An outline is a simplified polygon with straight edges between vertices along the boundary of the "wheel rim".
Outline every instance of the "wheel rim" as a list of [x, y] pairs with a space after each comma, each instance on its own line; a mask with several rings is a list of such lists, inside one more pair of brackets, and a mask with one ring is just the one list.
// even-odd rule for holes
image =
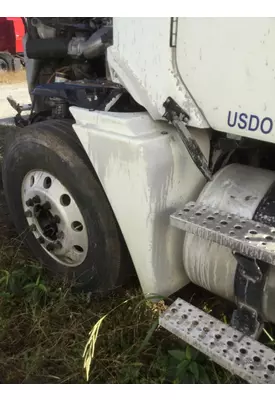
[[7, 72], [9, 68], [8, 69], [8, 64], [5, 60], [0, 58], [0, 73], [2, 73]]
[[23, 207], [28, 225], [33, 234], [45, 251], [56, 261], [68, 267], [76, 267], [82, 263], [86, 257], [88, 249], [88, 238], [87, 229], [82, 215], [72, 195], [59, 180], [49, 173], [41, 170], [33, 170], [28, 173], [23, 180], [21, 194]]

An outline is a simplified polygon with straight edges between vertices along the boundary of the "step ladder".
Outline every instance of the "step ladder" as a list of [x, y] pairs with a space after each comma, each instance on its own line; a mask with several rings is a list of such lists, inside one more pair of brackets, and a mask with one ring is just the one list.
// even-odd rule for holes
[[[220, 321], [181, 299], [177, 299], [161, 316], [159, 322], [161, 326], [206, 355], [215, 362], [250, 383], [275, 383], [275, 352], [251, 337]], [[235, 215], [214, 209], [201, 204], [189, 202], [182, 209], [170, 216], [171, 225], [192, 234], [230, 248], [235, 252], [241, 255], [275, 265], [275, 228], [250, 220], [246, 220]]]

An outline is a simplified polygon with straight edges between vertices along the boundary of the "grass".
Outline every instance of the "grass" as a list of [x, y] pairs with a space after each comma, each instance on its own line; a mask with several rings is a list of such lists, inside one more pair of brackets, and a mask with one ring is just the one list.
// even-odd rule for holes
[[0, 73], [0, 84], [11, 84], [22, 83], [26, 81], [26, 71], [22, 69], [16, 72], [12, 72]]
[[[0, 380], [4, 383], [87, 383], [171, 383], [180, 383], [184, 382], [201, 383], [217, 382], [228, 382], [235, 381], [229, 374], [211, 363], [205, 357], [189, 347], [176, 341], [169, 333], [157, 326], [159, 310], [164, 308], [162, 302], [154, 306], [144, 300], [138, 288], [134, 286], [104, 298], [91, 297], [86, 294], [73, 294], [67, 285], [58, 283], [50, 278], [28, 255], [16, 240], [3, 246], [0, 253]], [[103, 318], [97, 337], [94, 356], [87, 376], [84, 368], [83, 352], [89, 337], [89, 331]]]
[[[159, 383], [232, 383], [240, 382], [237, 378], [215, 365], [204, 356], [183, 343], [158, 326], [158, 314], [166, 308], [162, 301], [156, 304], [145, 301], [137, 284], [133, 282], [105, 298], [82, 293], [73, 293], [69, 285], [52, 278], [32, 258], [19, 239], [11, 236], [3, 239], [0, 249], [0, 382], [5, 383]], [[216, 306], [209, 298], [208, 307]], [[82, 358], [86, 347], [86, 358]]]

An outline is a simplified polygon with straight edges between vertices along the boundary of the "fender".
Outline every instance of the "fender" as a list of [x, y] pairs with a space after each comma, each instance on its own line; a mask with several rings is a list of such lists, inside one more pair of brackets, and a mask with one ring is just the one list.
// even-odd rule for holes
[[[195, 200], [205, 184], [205, 179], [195, 165], [181, 142], [177, 138], [174, 128], [163, 122], [154, 122], [147, 112], [135, 113], [116, 113], [100, 111], [92, 111], [72, 106], [70, 110], [76, 122], [73, 127], [85, 150], [99, 178], [114, 212], [126, 242], [144, 293], [157, 294], [167, 296], [175, 292], [189, 282], [182, 263], [183, 234], [169, 225], [170, 214], [188, 200]], [[204, 130], [193, 129], [193, 133], [207, 159], [209, 158], [210, 141], [209, 136]]]

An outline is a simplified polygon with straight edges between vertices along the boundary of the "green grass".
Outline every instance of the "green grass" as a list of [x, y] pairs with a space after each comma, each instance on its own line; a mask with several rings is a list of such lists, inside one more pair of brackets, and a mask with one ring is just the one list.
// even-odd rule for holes
[[[23, 249], [19, 241], [13, 239], [2, 245], [0, 252], [0, 381], [6, 383], [87, 383], [171, 383], [227, 383], [239, 381], [227, 372], [214, 365], [202, 355], [177, 340], [163, 329], [157, 326], [159, 311], [163, 310], [163, 302], [153, 305], [149, 301], [145, 301], [137, 285], [133, 285], [127, 289], [122, 289], [106, 298], [94, 297], [82, 293], [74, 294], [67, 285], [49, 277], [30, 257], [27, 251]], [[93, 341], [95, 345], [94, 357], [91, 361], [88, 377], [84, 368], [83, 352], [88, 341], [91, 330], [102, 317], [104, 317], [98, 332], [97, 340]]]

